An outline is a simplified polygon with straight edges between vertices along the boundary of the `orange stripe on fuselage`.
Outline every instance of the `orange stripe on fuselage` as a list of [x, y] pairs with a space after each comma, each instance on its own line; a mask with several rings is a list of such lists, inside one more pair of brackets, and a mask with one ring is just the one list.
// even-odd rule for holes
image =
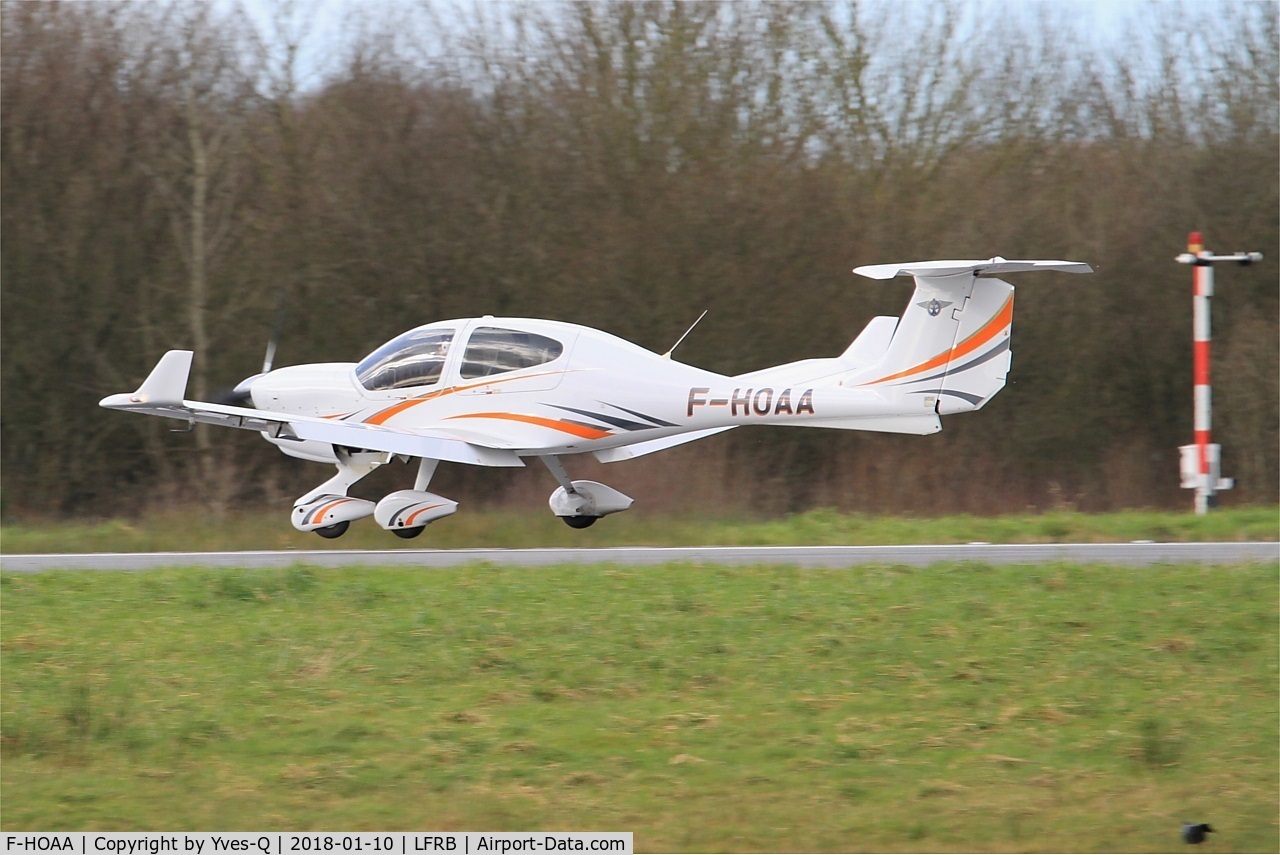
[[559, 431], [587, 439], [597, 439], [611, 436], [610, 432], [571, 422], [535, 416], [510, 413], [489, 412], [462, 414], [449, 417], [450, 419], [473, 418], [483, 418], [516, 421]]
[[551, 375], [562, 372], [539, 372], [530, 374], [498, 380], [487, 380], [482, 382], [455, 386], [422, 394], [399, 402], [363, 420], [363, 424], [381, 425], [393, 417], [421, 403], [443, 396], [489, 385], [493, 385]]
[[394, 416], [416, 405], [443, 394], [443, 392], [436, 392], [421, 396], [404, 400], [365, 419], [362, 423], [373, 425], [381, 425]]
[[954, 347], [913, 367], [860, 385], [872, 385], [898, 379], [938, 367], [972, 352], [988, 342], [1011, 324], [1014, 295], [1010, 294], [1005, 303], [993, 318], [972, 335]]

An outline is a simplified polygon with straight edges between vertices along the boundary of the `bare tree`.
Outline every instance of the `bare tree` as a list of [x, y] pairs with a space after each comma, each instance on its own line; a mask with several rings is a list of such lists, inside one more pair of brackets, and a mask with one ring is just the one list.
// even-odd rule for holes
[[[1012, 384], [989, 408], [930, 439], [742, 431], [709, 441], [708, 474], [682, 483], [730, 482], [714, 496], [775, 513], [827, 502], [860, 509], [999, 510], [1059, 503], [1085, 508], [1180, 503], [1174, 449], [1190, 436], [1189, 298], [1172, 256], [1193, 228], [1222, 248], [1277, 248], [1280, 45], [1273, 9], [1257, 3], [1147, 7], [1123, 41], [1100, 40], [1054, 6], [979, 4], [618, 2], [460, 5], [458, 14], [408, 2], [377, 18], [353, 5], [340, 43], [314, 39], [314, 6], [295, 0], [259, 6], [256, 32], [243, 8], [219, 4], [0, 4], [0, 212], [5, 238], [0, 346], [6, 501], [73, 509], [114, 489], [138, 495], [197, 476], [218, 506], [262, 480], [284, 488], [308, 477], [249, 436], [175, 436], [148, 420], [85, 417], [100, 396], [133, 385], [167, 347], [196, 349], [191, 394], [204, 397], [256, 370], [281, 291], [291, 307], [286, 362], [349, 359], [417, 322], [490, 313], [552, 316], [605, 328], [662, 350], [706, 307], [712, 312], [678, 356], [729, 374], [842, 349], [871, 316], [901, 310], [901, 287], [861, 283], [848, 272], [854, 264], [898, 259], [1050, 253], [1092, 261], [1100, 272], [1088, 281], [1019, 290]], [[1228, 500], [1275, 501], [1280, 473], [1276, 443], [1278, 298], [1269, 262], [1235, 274], [1217, 302], [1224, 367], [1215, 378], [1228, 459], [1240, 461], [1241, 486]], [[218, 475], [244, 453], [265, 476], [242, 483]], [[484, 474], [456, 477], [478, 496], [510, 481]]]

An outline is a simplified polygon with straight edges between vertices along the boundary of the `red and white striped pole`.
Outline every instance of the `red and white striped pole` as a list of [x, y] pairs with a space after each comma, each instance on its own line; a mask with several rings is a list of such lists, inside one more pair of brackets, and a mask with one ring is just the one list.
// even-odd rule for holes
[[[1199, 484], [1196, 489], [1195, 512], [1204, 515], [1213, 504], [1214, 486], [1211, 475], [1209, 446], [1211, 437], [1212, 409], [1210, 377], [1210, 348], [1211, 336], [1210, 299], [1213, 295], [1213, 268], [1211, 264], [1199, 264], [1193, 267], [1193, 363], [1194, 437], [1199, 468]], [[1202, 235], [1197, 231], [1189, 235], [1187, 251], [1198, 258], [1204, 251]]]
[[1195, 512], [1203, 515], [1214, 505], [1217, 490], [1230, 488], [1233, 482], [1219, 477], [1219, 448], [1211, 443], [1212, 404], [1211, 399], [1210, 368], [1211, 321], [1210, 300], [1214, 292], [1213, 263], [1221, 261], [1233, 261], [1244, 266], [1262, 260], [1262, 253], [1238, 253], [1228, 256], [1216, 256], [1204, 249], [1201, 232], [1192, 232], [1188, 239], [1187, 253], [1178, 256], [1176, 261], [1193, 265], [1193, 354], [1195, 469], [1194, 478], [1184, 478], [1184, 485], [1191, 481], [1196, 489]]

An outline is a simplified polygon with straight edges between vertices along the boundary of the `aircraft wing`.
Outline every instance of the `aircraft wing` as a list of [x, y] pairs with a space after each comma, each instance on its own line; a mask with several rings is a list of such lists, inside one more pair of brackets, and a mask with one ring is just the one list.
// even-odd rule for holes
[[383, 426], [340, 422], [328, 419], [287, 414], [256, 409], [184, 400], [184, 395], [193, 354], [189, 351], [174, 350], [166, 353], [136, 392], [109, 396], [100, 402], [101, 407], [148, 414], [194, 423], [211, 424], [263, 432], [273, 437], [317, 441], [340, 446], [484, 466], [519, 467], [524, 465], [521, 459], [509, 449], [489, 446], [457, 438], [443, 431], [411, 432]]
[[639, 442], [595, 452], [594, 456], [603, 463], [617, 462], [632, 459], [694, 441], [733, 429], [737, 425], [728, 425]]

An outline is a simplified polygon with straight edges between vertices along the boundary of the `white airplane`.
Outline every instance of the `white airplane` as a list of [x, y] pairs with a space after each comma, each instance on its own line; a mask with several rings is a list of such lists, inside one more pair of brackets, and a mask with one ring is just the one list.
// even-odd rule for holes
[[[406, 539], [420, 534], [428, 523], [456, 512], [457, 502], [427, 491], [438, 461], [497, 467], [520, 467], [528, 457], [542, 460], [560, 485], [549, 498], [552, 512], [574, 528], [585, 528], [601, 517], [630, 508], [632, 498], [594, 481], [570, 480], [561, 459], [588, 452], [604, 463], [635, 458], [748, 424], [785, 425], [926, 435], [941, 430], [940, 416], [980, 409], [1004, 386], [1009, 367], [1013, 287], [989, 274], [1044, 270], [1089, 274], [1088, 264], [1062, 261], [1011, 261], [998, 257], [988, 260], [938, 261], [858, 267], [854, 272], [875, 279], [913, 275], [916, 288], [902, 317], [875, 317], [839, 357], [799, 361], [736, 376], [726, 376], [688, 366], [596, 329], [550, 320], [486, 317], [434, 322], [411, 330], [382, 345], [359, 363], [308, 364], [269, 370], [244, 380], [235, 390], [251, 407], [184, 400], [193, 352], [173, 349], [164, 355], [137, 391], [103, 398], [102, 407], [258, 431], [289, 456], [336, 465], [337, 474], [297, 500], [292, 511], [293, 527], [331, 538], [344, 534], [351, 521], [372, 515], [380, 526]], [[420, 461], [413, 489], [396, 491], [376, 502], [348, 496], [351, 486], [379, 466], [397, 459]]]

